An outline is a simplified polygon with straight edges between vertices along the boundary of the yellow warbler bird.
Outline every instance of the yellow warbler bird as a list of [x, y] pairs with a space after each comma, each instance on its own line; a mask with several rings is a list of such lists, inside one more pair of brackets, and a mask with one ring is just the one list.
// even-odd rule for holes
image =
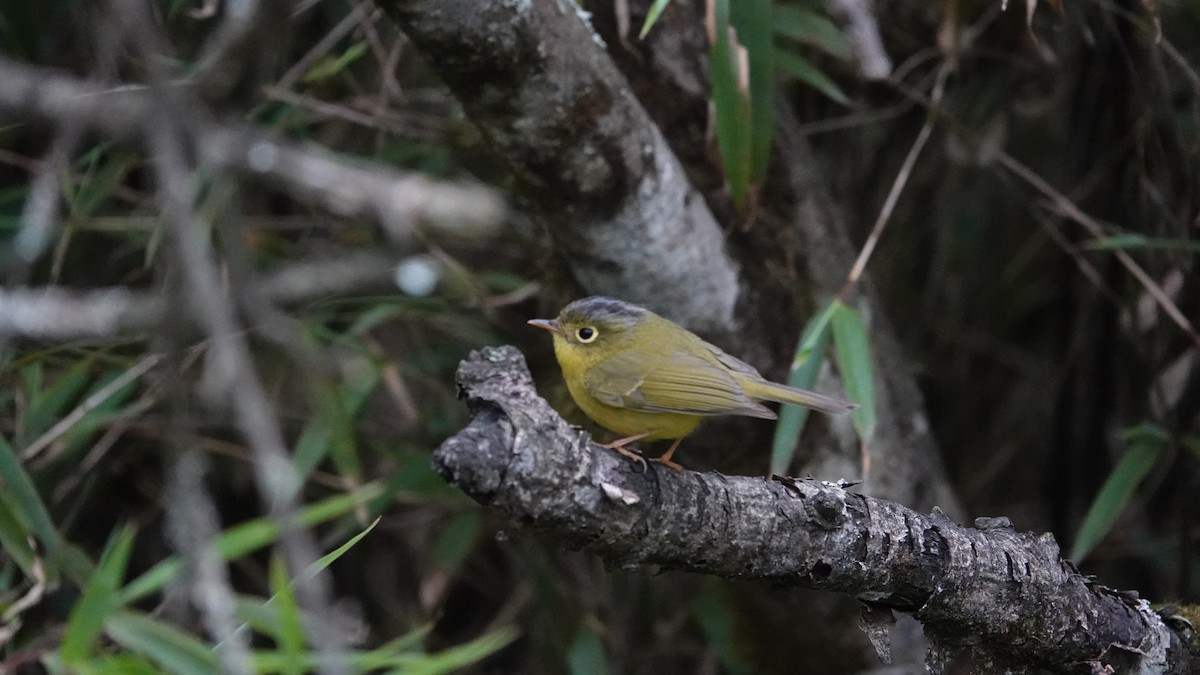
[[644, 459], [624, 447], [636, 440], [676, 439], [668, 451], [654, 460], [681, 472], [683, 467], [670, 459], [684, 437], [693, 431], [705, 416], [740, 415], [776, 420], [776, 413], [758, 402], [764, 400], [795, 404], [832, 414], [851, 412], [857, 405], [842, 400], [765, 380], [754, 368], [680, 326], [644, 308], [613, 298], [596, 296], [574, 301], [564, 308], [555, 320], [535, 319], [527, 323], [553, 333], [554, 350], [569, 391], [580, 408], [598, 424], [624, 437], [605, 446], [644, 464]]

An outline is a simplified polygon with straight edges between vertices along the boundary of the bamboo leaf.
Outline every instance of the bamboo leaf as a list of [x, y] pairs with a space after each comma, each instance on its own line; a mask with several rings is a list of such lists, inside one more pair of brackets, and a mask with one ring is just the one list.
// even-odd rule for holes
[[0, 499], [5, 501], [11, 513], [22, 526], [33, 533], [36, 537], [52, 554], [61, 548], [61, 537], [54, 525], [44, 504], [33, 483], [18, 459], [13, 448], [4, 436], [0, 434], [0, 481], [5, 489], [0, 490]]
[[836, 309], [833, 313], [831, 323], [833, 331], [834, 351], [841, 372], [848, 397], [860, 406], [852, 412], [855, 427], [863, 443], [869, 443], [873, 436], [876, 424], [876, 416], [873, 373], [869, 343], [864, 324], [859, 313], [839, 300], [835, 300]]
[[595, 632], [589, 628], [586, 622], [581, 623], [568, 648], [567, 655], [567, 664], [570, 675], [608, 675], [611, 671], [607, 661], [603, 643]]
[[1153, 238], [1134, 233], [1124, 233], [1096, 239], [1084, 243], [1083, 247], [1087, 250], [1159, 250], [1183, 252], [1200, 253], [1200, 242], [1177, 239]]
[[796, 40], [804, 44], [813, 46], [841, 61], [848, 62], [853, 58], [852, 45], [842, 30], [827, 17], [809, 8], [788, 4], [774, 7], [774, 29], [777, 35]]
[[114, 535], [84, 589], [82, 597], [75, 605], [68, 620], [59, 650], [64, 666], [75, 667], [89, 660], [92, 645], [112, 611], [120, 605], [117, 594], [124, 576], [134, 537], [133, 529], [125, 526]]
[[775, 63], [782, 74], [796, 79], [814, 88], [831, 99], [843, 105], [849, 105], [849, 98], [837, 84], [803, 57], [785, 50], [777, 50], [775, 55], [776, 59]]
[[1144, 424], [1125, 431], [1126, 449], [1098, 492], [1084, 518], [1071, 549], [1070, 559], [1077, 563], [1082, 561], [1108, 533], [1138, 487], [1163, 456], [1167, 447], [1168, 437], [1159, 427], [1149, 424]]
[[730, 18], [745, 51], [748, 66], [749, 142], [750, 183], [752, 187], [761, 185], [766, 177], [773, 137], [774, 103], [775, 82], [774, 77], [774, 16], [770, 0], [739, 0], [730, 4]]
[[[266, 517], [248, 521], [228, 529], [217, 538], [217, 550], [224, 560], [239, 558], [274, 543], [280, 535], [280, 526], [274, 519]], [[310, 527], [351, 512], [363, 503], [382, 493], [382, 486], [376, 483], [369, 483], [350, 493], [336, 495], [301, 509], [299, 517], [301, 527]], [[159, 563], [126, 586], [121, 592], [122, 602], [129, 603], [161, 590], [182, 572], [182, 560], [174, 556]]]
[[112, 615], [104, 622], [105, 632], [116, 642], [127, 649], [145, 656], [162, 666], [166, 671], [183, 675], [210, 675], [219, 671], [216, 655], [211, 648], [193, 637], [172, 626], [155, 620], [143, 614], [129, 611], [122, 611]]
[[356, 42], [339, 55], [331, 55], [320, 60], [303, 76], [302, 81], [307, 84], [313, 84], [334, 77], [367, 53], [368, 47], [367, 42]]
[[662, 13], [670, 2], [670, 0], [655, 0], [650, 8], [645, 21], [639, 34], [639, 39], [644, 39], [654, 24], [660, 17]]
[[[790, 386], [809, 389], [814, 387], [830, 337], [829, 324], [836, 305], [831, 303], [815, 315], [807, 324], [798, 343], [787, 382]], [[788, 405], [781, 407], [773, 438], [770, 467], [771, 474], [786, 475], [793, 461], [800, 437], [810, 411], [805, 407]]]
[[711, 69], [715, 122], [719, 152], [735, 206], [741, 210], [749, 200], [752, 175], [752, 129], [750, 107], [749, 57], [744, 47], [740, 44], [736, 30], [730, 21], [729, 0], [711, 0], [713, 4], [715, 33], [711, 51]]
[[276, 637], [283, 660], [281, 671], [288, 675], [299, 675], [304, 672], [302, 663], [305, 650], [305, 639], [300, 611], [285, 564], [282, 558], [274, 556], [271, 563], [269, 573], [271, 587], [274, 594], [270, 602], [275, 607], [279, 629]]
[[4, 500], [0, 498], [0, 548], [7, 553], [28, 578], [35, 578], [34, 566], [36, 558], [36, 554], [29, 542], [31, 536], [26, 528], [21, 525]]

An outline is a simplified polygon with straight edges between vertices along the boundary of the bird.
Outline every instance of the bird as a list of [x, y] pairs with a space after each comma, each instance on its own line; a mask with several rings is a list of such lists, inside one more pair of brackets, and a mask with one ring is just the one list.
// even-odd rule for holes
[[556, 357], [570, 393], [577, 405], [594, 421], [622, 437], [604, 446], [646, 466], [644, 458], [626, 448], [632, 442], [675, 439], [666, 453], [652, 460], [682, 473], [684, 467], [671, 459], [684, 437], [693, 432], [706, 416], [737, 415], [776, 420], [777, 414], [760, 401], [772, 401], [799, 405], [830, 414], [848, 413], [858, 406], [851, 402], [766, 380], [756, 369], [677, 324], [641, 306], [611, 297], [594, 296], [572, 301], [553, 319], [531, 319], [528, 324], [551, 332]]

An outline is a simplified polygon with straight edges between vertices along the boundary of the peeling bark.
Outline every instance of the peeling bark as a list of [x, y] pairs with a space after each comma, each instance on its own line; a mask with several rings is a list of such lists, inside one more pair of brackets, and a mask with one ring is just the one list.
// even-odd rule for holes
[[725, 250], [724, 237], [701, 194], [691, 186], [672, 150], [604, 51], [603, 41], [587, 22], [587, 16], [570, 1], [480, 3], [473, 0], [390, 0], [378, 3], [391, 13], [455, 94], [490, 144], [507, 162], [530, 206], [541, 219], [580, 285], [590, 292], [604, 292], [647, 306], [698, 331], [721, 335], [735, 332], [734, 308], [740, 292], [738, 268]]
[[434, 470], [472, 497], [524, 527], [547, 533], [567, 546], [595, 552], [611, 564], [630, 568], [642, 565], [835, 591], [871, 604], [877, 646], [881, 610], [913, 613], [937, 648], [929, 662], [940, 661], [944, 653], [966, 649], [998, 668], [1040, 667], [1058, 671], [1189, 673], [1200, 667], [1198, 653], [1136, 594], [1117, 592], [1092, 583], [1061, 558], [1053, 536], [1016, 532], [1006, 518], [979, 519], [974, 529], [957, 525], [938, 511], [926, 515], [822, 481], [675, 472], [655, 465], [642, 474], [633, 463], [590, 443], [590, 437], [566, 424], [537, 394], [521, 354], [511, 346], [477, 351], [459, 367], [458, 383], [475, 418], [469, 426], [442, 444], [433, 457]]

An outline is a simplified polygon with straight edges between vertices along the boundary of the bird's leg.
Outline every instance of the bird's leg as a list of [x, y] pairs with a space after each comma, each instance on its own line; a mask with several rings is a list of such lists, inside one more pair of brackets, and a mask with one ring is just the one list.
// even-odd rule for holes
[[622, 438], [616, 440], [606, 444], [601, 444], [601, 447], [613, 450], [633, 461], [640, 463], [644, 474], [647, 467], [645, 458], [639, 454], [625, 448], [626, 445], [651, 435], [653, 431], [649, 431]]
[[669, 467], [680, 473], [684, 473], [684, 467], [676, 462], [671, 461], [671, 457], [678, 447], [683, 439], [682, 437], [676, 439], [667, 451], [660, 457], [651, 460]]

